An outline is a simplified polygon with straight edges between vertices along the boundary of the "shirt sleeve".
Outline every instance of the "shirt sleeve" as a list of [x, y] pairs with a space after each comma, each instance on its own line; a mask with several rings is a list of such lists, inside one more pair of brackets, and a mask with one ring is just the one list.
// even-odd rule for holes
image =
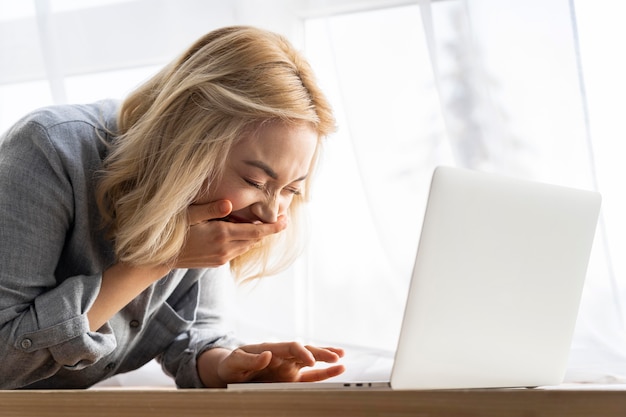
[[208, 349], [219, 347], [234, 349], [243, 344], [229, 330], [229, 317], [228, 310], [231, 305], [232, 293], [232, 278], [227, 266], [224, 267], [200, 270], [190, 270], [187, 274], [200, 274], [199, 278], [183, 296], [176, 296], [177, 300], [172, 300], [169, 304], [182, 317], [192, 318], [193, 323], [188, 331], [178, 336], [163, 354], [157, 358], [166, 373], [174, 378], [177, 386], [181, 388], [200, 388], [204, 387], [199, 377], [196, 365], [197, 356]]
[[[73, 228], [77, 202], [74, 193], [72, 178], [47, 135], [47, 131], [39, 124], [22, 122], [4, 137], [0, 151], [0, 364], [0, 388], [18, 388], [52, 376], [61, 369], [78, 370], [91, 365], [115, 349], [116, 343], [111, 328], [106, 325], [98, 332], [90, 332], [86, 314], [98, 294], [101, 282], [101, 271], [74, 276], [56, 276], [64, 252], [67, 235]], [[85, 251], [90, 245], [85, 241]]]

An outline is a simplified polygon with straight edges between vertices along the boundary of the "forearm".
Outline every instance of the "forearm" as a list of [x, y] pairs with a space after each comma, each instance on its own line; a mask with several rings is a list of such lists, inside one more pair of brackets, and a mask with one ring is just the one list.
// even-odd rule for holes
[[[65, 279], [61, 284], [38, 294], [25, 292], [10, 298], [16, 292], [4, 291], [0, 284], [0, 302], [4, 309], [0, 317], [0, 382], [0, 389], [10, 389], [19, 388], [49, 377], [65, 366], [74, 371], [90, 366], [112, 352], [116, 343], [115, 338], [110, 329], [100, 329], [100, 332], [88, 332], [89, 324], [85, 312], [96, 298], [100, 287], [100, 278], [97, 274], [92, 276], [76, 275]], [[25, 309], [16, 309], [9, 306], [26, 305], [30, 306]], [[36, 275], [23, 274], [23, 282]]]
[[87, 313], [90, 331], [95, 331], [103, 325], [114, 315], [118, 312], [154, 282], [166, 275], [170, 270], [166, 267], [140, 267], [132, 266], [122, 263], [118, 263], [105, 270], [103, 274], [100, 290], [93, 304]]

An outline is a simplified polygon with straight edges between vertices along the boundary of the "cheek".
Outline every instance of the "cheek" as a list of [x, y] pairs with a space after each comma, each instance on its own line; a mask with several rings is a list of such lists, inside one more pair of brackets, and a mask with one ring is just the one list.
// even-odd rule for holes
[[215, 193], [213, 200], [229, 200], [231, 203], [234, 211], [240, 210], [255, 203], [258, 199], [255, 192], [250, 190], [232, 188], [228, 189], [227, 188], [222, 190]]
[[286, 214], [288, 210], [292, 204], [295, 198], [298, 198], [294, 195], [292, 194], [287, 195], [289, 196], [282, 197], [279, 203], [279, 213], [282, 214]]
[[253, 204], [257, 201], [254, 197], [254, 193], [232, 191], [229, 196], [225, 198], [231, 201], [233, 207], [233, 211], [241, 210]]
[[253, 194], [247, 189], [243, 189], [239, 186], [235, 186], [231, 181], [226, 180], [212, 186], [200, 193], [194, 202], [197, 204], [205, 204], [216, 201], [223, 200], [227, 200], [231, 202], [234, 210], [239, 209], [250, 203], [247, 203], [251, 198], [250, 194]]

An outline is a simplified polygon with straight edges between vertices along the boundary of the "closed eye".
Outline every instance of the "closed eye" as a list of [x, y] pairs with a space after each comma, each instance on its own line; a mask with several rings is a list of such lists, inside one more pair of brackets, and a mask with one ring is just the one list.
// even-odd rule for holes
[[244, 179], [245, 182], [249, 185], [260, 190], [263, 190], [265, 187], [266, 186], [262, 183], [261, 183], [247, 179]]
[[[266, 189], [266, 185], [262, 183], [258, 182], [248, 179], [244, 179], [245, 182], [249, 185], [255, 188], [260, 190], [264, 190]], [[289, 187], [288, 188], [284, 188], [285, 191], [291, 194], [296, 195], [301, 195], [301, 191], [299, 188]]]

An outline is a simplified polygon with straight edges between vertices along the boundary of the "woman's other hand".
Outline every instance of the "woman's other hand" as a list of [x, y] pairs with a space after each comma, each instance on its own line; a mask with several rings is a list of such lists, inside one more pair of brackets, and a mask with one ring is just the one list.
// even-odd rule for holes
[[334, 377], [343, 373], [345, 369], [343, 365], [336, 365], [324, 368], [318, 368], [303, 370], [303, 368], [312, 367], [318, 362], [335, 363], [344, 355], [344, 351], [338, 348], [326, 347], [304, 346], [295, 342], [285, 342], [283, 343], [266, 343], [243, 346], [233, 351], [217, 348], [206, 351], [198, 358], [198, 370], [203, 383], [208, 387], [225, 387], [228, 383], [249, 382], [312, 382], [319, 381]]

